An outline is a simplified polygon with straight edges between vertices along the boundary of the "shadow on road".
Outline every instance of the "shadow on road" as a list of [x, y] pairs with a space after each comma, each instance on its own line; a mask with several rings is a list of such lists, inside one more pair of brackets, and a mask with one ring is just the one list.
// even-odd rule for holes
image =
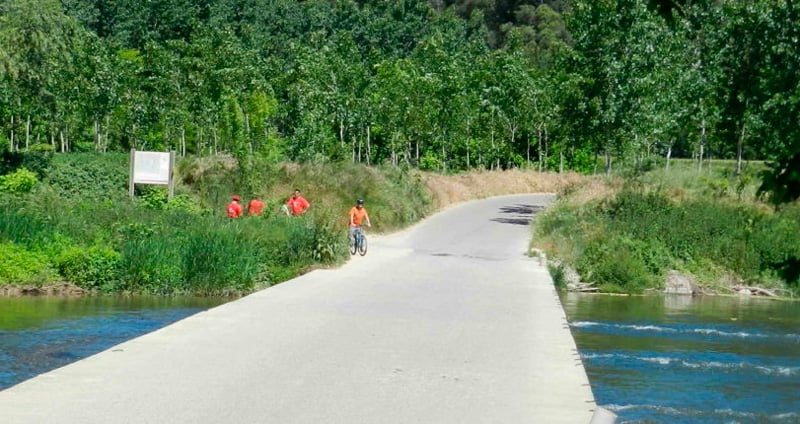
[[499, 213], [511, 215], [513, 216], [503, 216], [491, 219], [491, 221], [507, 224], [520, 225], [529, 225], [534, 214], [546, 208], [543, 206], [539, 206], [523, 204], [519, 204], [512, 206], [505, 206], [500, 208]]

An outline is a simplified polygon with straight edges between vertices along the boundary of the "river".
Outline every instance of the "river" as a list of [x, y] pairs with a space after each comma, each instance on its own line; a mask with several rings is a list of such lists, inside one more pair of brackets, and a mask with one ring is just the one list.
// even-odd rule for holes
[[0, 390], [40, 374], [76, 361], [109, 348], [122, 342], [150, 332], [191, 315], [222, 303], [230, 299], [182, 297], [115, 296], [67, 297], [28, 297], [0, 298]]
[[561, 296], [571, 329], [585, 366], [597, 403], [619, 415], [618, 423], [800, 423], [800, 303], [747, 297], [635, 296], [614, 296], [568, 293]]

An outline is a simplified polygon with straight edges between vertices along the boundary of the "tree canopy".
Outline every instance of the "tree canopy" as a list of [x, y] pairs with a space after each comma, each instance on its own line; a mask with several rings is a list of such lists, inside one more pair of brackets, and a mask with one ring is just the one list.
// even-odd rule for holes
[[240, 158], [255, 154], [295, 160], [329, 159], [371, 163], [388, 163], [440, 170], [519, 167], [592, 169], [600, 155], [633, 161], [651, 155], [789, 161], [800, 148], [800, 54], [797, 44], [800, 16], [790, 0], [706, 0], [692, 1], [580, 0], [430, 0], [169, 0], [151, 3], [127, 0], [1, 0], [0, 5], [0, 145], [4, 150], [47, 149], [62, 152], [95, 150], [174, 149], [183, 154], [203, 155], [226, 152]]

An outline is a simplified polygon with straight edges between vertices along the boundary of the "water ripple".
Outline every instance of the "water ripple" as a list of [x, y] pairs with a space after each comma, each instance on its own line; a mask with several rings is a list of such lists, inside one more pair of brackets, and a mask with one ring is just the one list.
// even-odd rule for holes
[[697, 328], [677, 325], [673, 326], [646, 324], [627, 324], [611, 323], [591, 321], [576, 321], [570, 323], [571, 328], [582, 329], [589, 331], [608, 332], [613, 333], [636, 332], [663, 334], [664, 333], [680, 335], [710, 335], [729, 338], [778, 338], [793, 341], [800, 342], [800, 334], [788, 333], [773, 333], [754, 331], [745, 331], [737, 330], [731, 326], [720, 326], [717, 328]]

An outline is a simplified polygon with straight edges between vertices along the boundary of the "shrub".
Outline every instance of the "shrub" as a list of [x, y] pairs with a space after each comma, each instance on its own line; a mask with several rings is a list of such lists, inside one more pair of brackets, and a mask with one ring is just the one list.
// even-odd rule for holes
[[601, 237], [591, 241], [588, 245], [583, 255], [578, 262], [578, 271], [584, 280], [595, 283], [602, 286], [617, 287], [626, 292], [638, 293], [649, 287], [653, 287], [657, 285], [653, 272], [641, 257], [640, 251], [643, 247], [640, 242], [623, 237], [616, 236], [609, 238]]
[[38, 182], [37, 174], [24, 168], [21, 168], [9, 174], [0, 176], [0, 191], [18, 194], [21, 193], [29, 193]]
[[120, 199], [128, 196], [129, 184], [129, 153], [69, 153], [71, 154], [55, 155], [51, 169], [45, 180], [51, 185], [62, 195], [68, 197], [78, 197], [89, 200], [108, 199]]
[[51, 281], [55, 278], [55, 273], [50, 266], [49, 262], [44, 255], [28, 251], [21, 246], [8, 242], [0, 243], [0, 284], [35, 284], [40, 285]]
[[38, 178], [43, 178], [47, 173], [51, 166], [53, 155], [45, 146], [50, 147], [49, 145], [42, 145], [41, 144], [31, 146], [31, 150], [24, 152], [16, 152], [4, 151], [0, 157], [0, 175], [10, 173], [18, 169], [24, 168], [35, 173]]
[[64, 251], [56, 258], [55, 263], [59, 271], [67, 280], [84, 288], [93, 289], [101, 289], [109, 291], [116, 287], [120, 282], [121, 254], [110, 249], [96, 246], [86, 249], [77, 247], [73, 247]]
[[753, 230], [752, 241], [753, 247], [761, 261], [761, 269], [767, 271], [773, 271], [783, 279], [788, 284], [796, 286], [800, 285], [800, 204], [794, 207], [786, 208], [770, 218], [762, 220]]

